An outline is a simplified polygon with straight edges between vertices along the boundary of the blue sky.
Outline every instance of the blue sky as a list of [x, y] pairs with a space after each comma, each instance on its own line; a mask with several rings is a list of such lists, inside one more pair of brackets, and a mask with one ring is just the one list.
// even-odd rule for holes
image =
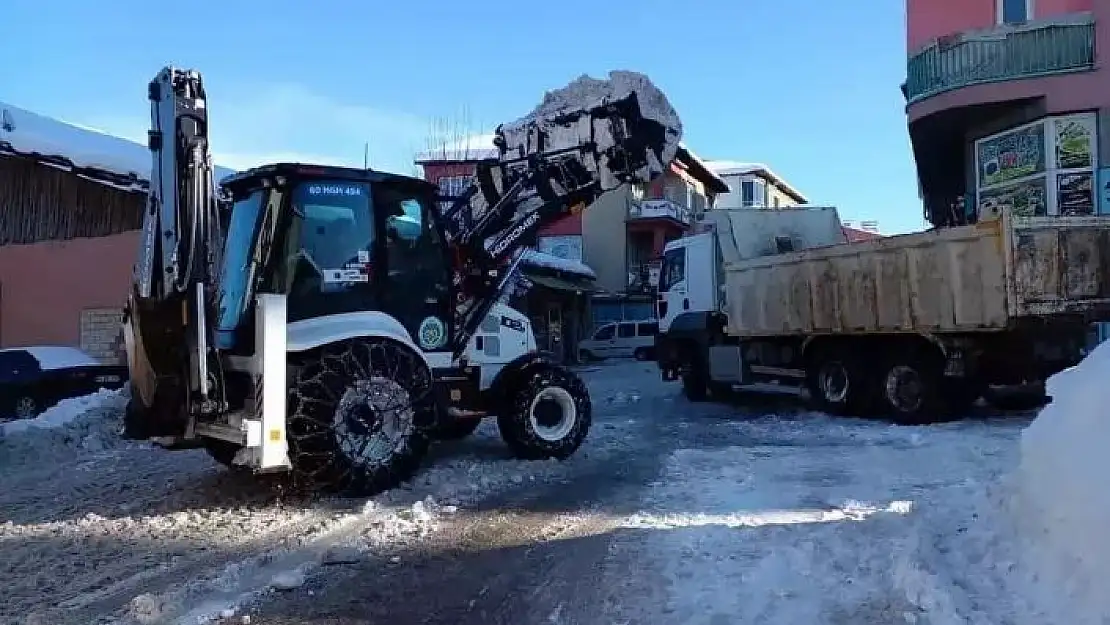
[[704, 158], [765, 162], [818, 203], [837, 205], [844, 219], [877, 219], [885, 232], [915, 231], [923, 226], [899, 85], [905, 76], [904, 2], [831, 2], [816, 0], [702, 0], [694, 2], [568, 0], [536, 3], [502, 0], [472, 2], [347, 0], [317, 1], [195, 0], [191, 2], [5, 0], [1, 16], [7, 27], [0, 43], [0, 100], [48, 115], [141, 140], [150, 121], [145, 85], [164, 64], [194, 67], [205, 75], [213, 121], [213, 148], [219, 163], [235, 167], [288, 157], [362, 165], [364, 142], [369, 142], [371, 166], [410, 173], [412, 156], [447, 131], [484, 131], [529, 111], [549, 88], [559, 87], [583, 72], [598, 76], [613, 68], [643, 71], [664, 89], [684, 120], [686, 145]]

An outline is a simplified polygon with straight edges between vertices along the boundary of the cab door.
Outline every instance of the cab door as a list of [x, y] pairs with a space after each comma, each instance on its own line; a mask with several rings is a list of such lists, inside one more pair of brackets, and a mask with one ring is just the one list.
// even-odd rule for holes
[[392, 187], [379, 184], [375, 197], [375, 207], [382, 216], [384, 270], [374, 273], [384, 279], [383, 300], [384, 310], [404, 325], [417, 345], [424, 351], [442, 351], [450, 348], [452, 329], [451, 265], [441, 230], [434, 214], [434, 197], [421, 189], [406, 190], [403, 186]]

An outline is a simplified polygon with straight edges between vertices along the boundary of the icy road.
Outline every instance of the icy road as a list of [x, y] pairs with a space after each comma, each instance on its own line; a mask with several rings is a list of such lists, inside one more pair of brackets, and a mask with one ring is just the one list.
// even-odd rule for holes
[[769, 398], [738, 405], [689, 404], [673, 385], [660, 383], [653, 364], [619, 362], [584, 371], [595, 400], [595, 429], [579, 454], [565, 463], [509, 461], [491, 423], [468, 441], [440, 445], [414, 484], [367, 502], [301, 500], [283, 495], [279, 482], [262, 483], [221, 470], [201, 452], [170, 453], [118, 441], [110, 435], [120, 405], [110, 397], [62, 429], [23, 432], [0, 439], [0, 570], [5, 574], [0, 623], [194, 623], [206, 621], [263, 625], [504, 624], [951, 623], [1038, 623], [1031, 610], [1015, 597], [1021, 565], [1013, 559], [999, 478], [1017, 462], [1019, 432], [1029, 419], [976, 419], [940, 426], [909, 428], [812, 414], [789, 400]]

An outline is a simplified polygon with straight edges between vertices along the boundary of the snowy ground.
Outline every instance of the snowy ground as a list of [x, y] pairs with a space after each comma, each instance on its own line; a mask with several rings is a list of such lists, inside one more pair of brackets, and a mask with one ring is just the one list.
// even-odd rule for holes
[[440, 445], [414, 484], [369, 501], [299, 500], [285, 494], [278, 483], [231, 475], [197, 452], [166, 452], [112, 438], [119, 402], [111, 398], [62, 429], [33, 429], [0, 438], [0, 466], [6, 481], [0, 496], [0, 568], [9, 572], [0, 622], [85, 623], [113, 614], [119, 623], [193, 623], [223, 613], [222, 622], [279, 625], [371, 623], [645, 623], [908, 623], [1027, 624], [1057, 622], [1061, 611], [1052, 601], [1056, 580], [1038, 576], [1045, 558], [1031, 555], [1029, 530], [1013, 500], [1030, 490], [1016, 480], [1024, 418], [975, 419], [940, 426], [909, 428], [812, 414], [790, 400], [768, 398], [739, 405], [689, 404], [672, 384], [660, 383], [652, 363], [602, 364], [584, 372], [595, 401], [595, 429], [579, 454], [564, 463], [509, 460], [491, 423], [465, 442]]

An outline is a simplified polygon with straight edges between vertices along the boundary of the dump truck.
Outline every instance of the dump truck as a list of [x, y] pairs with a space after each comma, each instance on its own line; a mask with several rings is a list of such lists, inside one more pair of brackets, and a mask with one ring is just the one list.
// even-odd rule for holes
[[882, 415], [906, 424], [933, 421], [967, 408], [990, 387], [1042, 383], [1047, 377], [1077, 363], [1084, 356], [1091, 322], [1110, 320], [1110, 216], [1016, 216], [1006, 211], [982, 223], [847, 243], [835, 207], [802, 207], [779, 209], [710, 210], [693, 235], [666, 244], [657, 299], [660, 332], [655, 347], [663, 380], [681, 380], [685, 396], [696, 401], [728, 394], [739, 388], [772, 385], [806, 391], [822, 410], [835, 414]]

